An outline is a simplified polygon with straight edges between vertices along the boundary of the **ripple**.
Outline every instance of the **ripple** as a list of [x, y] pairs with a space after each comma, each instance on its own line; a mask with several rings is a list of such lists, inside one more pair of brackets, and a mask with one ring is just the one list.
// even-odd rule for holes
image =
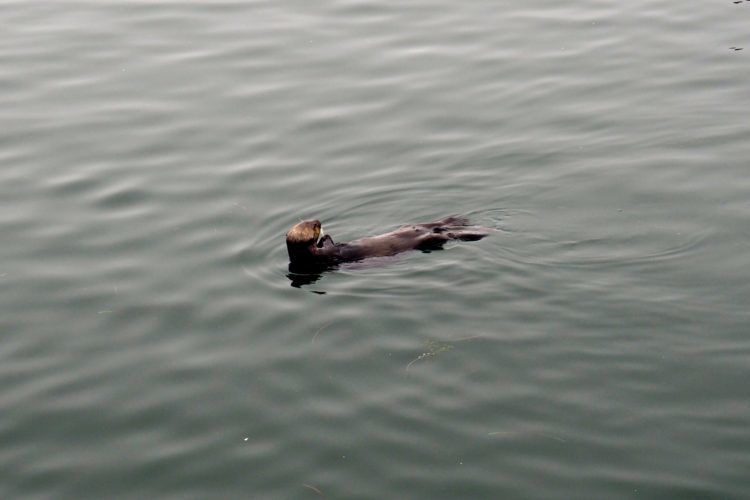
[[[637, 246], [630, 241], [628, 245], [621, 245], [625, 252], [618, 255], [611, 250], [617, 244], [609, 239], [602, 239], [598, 238], [581, 241], [562, 241], [553, 243], [548, 253], [559, 254], [570, 254], [574, 257], [562, 259], [524, 259], [518, 256], [519, 262], [550, 267], [627, 266], [641, 264], [654, 265], [664, 261], [684, 259], [705, 250], [707, 241], [711, 238], [712, 233], [709, 229], [702, 232], [686, 236], [683, 241], [679, 241], [668, 247], [652, 249], [648, 248], [636, 253]], [[654, 247], [653, 242], [649, 241], [638, 246]]]
[[129, 208], [143, 203], [150, 198], [149, 193], [144, 189], [136, 187], [127, 187], [121, 186], [105, 190], [98, 190], [96, 204], [99, 208], [106, 209], [116, 209]]

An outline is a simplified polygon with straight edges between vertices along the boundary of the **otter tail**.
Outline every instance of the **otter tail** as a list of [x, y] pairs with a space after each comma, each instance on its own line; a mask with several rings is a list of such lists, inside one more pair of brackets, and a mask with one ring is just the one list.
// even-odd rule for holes
[[471, 225], [468, 218], [459, 216], [450, 216], [445, 218], [431, 223], [423, 224], [426, 227], [432, 228], [439, 227], [463, 227]]
[[464, 230], [446, 233], [449, 238], [464, 241], [476, 241], [481, 239], [489, 235], [490, 231], [486, 229], [482, 228], [476, 228], [478, 229]]
[[482, 239], [492, 233], [492, 229], [484, 227], [471, 225], [467, 217], [451, 216], [441, 220], [421, 225], [432, 230], [433, 235], [424, 242], [434, 246], [440, 246], [445, 242], [450, 240], [475, 241]]

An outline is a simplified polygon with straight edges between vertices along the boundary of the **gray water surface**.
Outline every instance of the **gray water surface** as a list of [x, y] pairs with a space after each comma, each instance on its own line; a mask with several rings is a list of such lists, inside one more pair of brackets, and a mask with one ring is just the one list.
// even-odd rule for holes
[[[1, 2], [0, 12], [0, 498], [168, 498], [491, 499], [742, 498], [750, 491], [750, 181], [750, 70], [750, 3], [629, 1], [355, 1], [164, 2]], [[301, 287], [290, 286], [283, 234], [300, 219], [319, 218], [334, 239], [343, 241], [455, 214], [498, 231], [484, 240], [332, 271]]]

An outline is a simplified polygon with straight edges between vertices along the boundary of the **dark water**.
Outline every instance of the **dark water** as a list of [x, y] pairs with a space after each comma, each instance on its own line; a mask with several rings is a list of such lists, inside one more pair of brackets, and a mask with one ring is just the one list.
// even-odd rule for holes
[[[0, 498], [171, 498], [490, 499], [741, 498], [750, 492], [750, 174], [750, 70], [750, 4], [725, 2], [390, 1], [266, 1], [206, 4], [179, 2], [2, 2], [0, 15]], [[442, 252], [408, 254], [378, 265], [341, 269], [301, 288], [290, 287], [283, 233], [301, 218], [320, 218], [333, 238], [344, 240], [458, 213], [499, 231], [483, 241], [450, 245]]]

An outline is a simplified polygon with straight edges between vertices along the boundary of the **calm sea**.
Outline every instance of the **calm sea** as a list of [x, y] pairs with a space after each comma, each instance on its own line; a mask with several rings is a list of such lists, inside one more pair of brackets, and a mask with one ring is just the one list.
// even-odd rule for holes
[[[749, 498], [750, 485], [750, 2], [426, 0], [345, 0], [265, 2], [2, 1], [0, 12], [0, 499], [624, 499]], [[300, 286], [289, 279], [283, 233], [301, 219], [319, 218], [334, 239], [344, 241], [456, 213], [498, 231], [483, 240], [336, 270]]]

